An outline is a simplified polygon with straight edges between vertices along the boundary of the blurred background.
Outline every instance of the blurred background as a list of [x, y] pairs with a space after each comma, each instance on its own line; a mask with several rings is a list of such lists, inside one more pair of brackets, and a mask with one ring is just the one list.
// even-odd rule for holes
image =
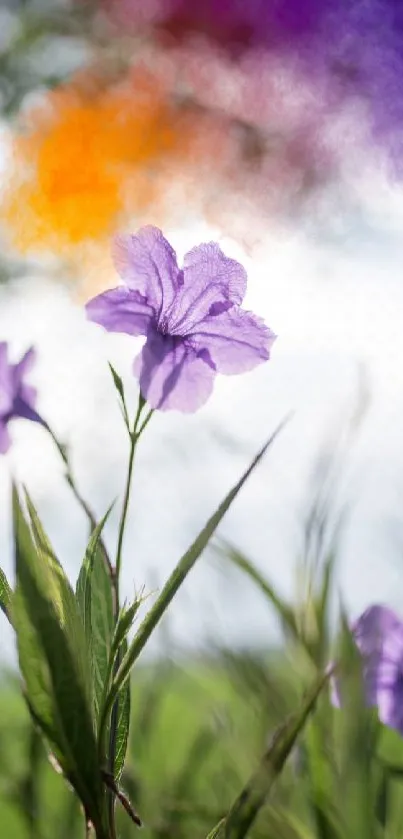
[[[34, 343], [39, 360], [32, 378], [39, 391], [38, 409], [68, 448], [76, 483], [99, 517], [122, 491], [127, 460], [127, 443], [107, 360], [122, 374], [130, 406], [135, 406], [138, 385], [130, 373], [138, 339], [107, 333], [86, 321], [82, 306], [89, 297], [118, 283], [109, 255], [112, 234], [150, 223], [160, 226], [181, 257], [195, 244], [214, 239], [249, 270], [246, 306], [262, 316], [278, 336], [270, 362], [241, 377], [219, 377], [209, 403], [194, 416], [155, 415], [138, 452], [124, 560], [123, 590], [126, 597], [143, 588], [153, 593], [257, 450], [288, 410], [296, 413], [227, 516], [214, 543], [192, 573], [146, 655], [135, 689], [132, 759], [125, 782], [147, 811], [152, 839], [206, 834], [261, 750], [271, 726], [298, 695], [297, 672], [303, 680], [323, 659], [340, 602], [353, 617], [372, 602], [384, 602], [401, 611], [403, 460], [401, 421], [403, 406], [403, 238], [403, 8], [398, 0], [305, 0], [249, 1], [225, 0], [1, 0], [0, 13], [0, 339], [9, 341], [14, 359]], [[16, 657], [13, 636], [4, 618], [0, 635], [0, 826], [5, 837], [81, 837], [74, 804], [59, 778], [49, 769], [14, 688]], [[25, 482], [71, 580], [76, 578], [88, 535], [86, 519], [63, 478], [63, 462], [42, 428], [18, 421], [12, 427], [14, 446], [0, 464], [0, 541], [3, 569], [13, 578], [10, 520], [10, 474]], [[289, 793], [286, 781], [259, 837], [335, 836], [310, 832], [302, 796], [292, 809], [305, 828], [279, 818]], [[114, 548], [119, 506], [107, 524], [106, 543]], [[202, 781], [192, 769], [207, 761]], [[289, 608], [297, 620], [290, 634]]]

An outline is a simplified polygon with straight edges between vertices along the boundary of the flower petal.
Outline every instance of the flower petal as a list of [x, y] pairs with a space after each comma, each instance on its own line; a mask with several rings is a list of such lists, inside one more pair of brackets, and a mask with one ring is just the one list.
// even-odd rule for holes
[[1, 342], [0, 343], [0, 373], [7, 367], [8, 347], [7, 342], [3, 341]]
[[189, 337], [191, 344], [199, 351], [203, 349], [207, 350], [219, 373], [232, 374], [244, 372], [254, 368], [258, 364], [269, 359], [271, 347], [276, 337], [258, 316], [234, 306], [228, 311], [214, 317], [207, 317]]
[[184, 258], [184, 285], [177, 296], [170, 318], [170, 331], [182, 335], [188, 334], [202, 321], [209, 315], [217, 315], [242, 302], [246, 289], [247, 275], [243, 266], [235, 260], [227, 257], [216, 243], [210, 242], [193, 248]]
[[160, 230], [150, 225], [142, 228], [134, 235], [123, 235], [115, 237], [112, 252], [115, 266], [119, 274], [130, 289], [140, 292], [159, 318], [170, 307], [178, 290], [183, 283], [183, 275], [178, 266], [175, 252]]
[[29, 373], [36, 361], [36, 351], [32, 346], [22, 358], [18, 364], [14, 365], [11, 369], [11, 374], [13, 385], [13, 402], [11, 412], [13, 416], [21, 416], [36, 421], [43, 422], [37, 413], [33, 410], [36, 402], [37, 394], [36, 388], [29, 385], [24, 382], [25, 376]]
[[[22, 383], [20, 387], [17, 399], [23, 402], [31, 408], [34, 409], [36, 403], [37, 397], [37, 391], [35, 387]], [[13, 413], [14, 411], [14, 407], [16, 403], [16, 400], [14, 400]]]
[[23, 377], [30, 372], [36, 361], [36, 351], [34, 347], [31, 347], [24, 355], [21, 360], [17, 364], [13, 366], [13, 381], [19, 385], [22, 381]]
[[154, 311], [139, 292], [121, 286], [105, 292], [95, 297], [86, 304], [86, 311], [88, 319], [97, 323], [110, 332], [122, 332], [136, 336], [148, 334], [147, 333]]
[[28, 389], [29, 398], [25, 399], [20, 395], [14, 400], [11, 418], [21, 418], [40, 423], [42, 425], [46, 426], [46, 423], [34, 408], [34, 406], [36, 395], [36, 391], [32, 388]]
[[151, 407], [161, 410], [176, 410], [187, 413], [194, 412], [206, 402], [212, 391], [215, 374], [214, 368], [207, 362], [204, 357], [188, 347], [181, 339], [164, 336], [154, 331], [147, 340], [141, 353], [135, 360], [133, 369], [139, 379], [141, 392]]
[[367, 704], [378, 706], [380, 718], [385, 722], [390, 704], [389, 692], [393, 689], [403, 665], [403, 623], [391, 609], [380, 605], [375, 605], [368, 608], [353, 626], [354, 637], [358, 648], [363, 659], [363, 674]]
[[8, 450], [11, 444], [11, 440], [6, 423], [0, 420], [0, 454], [5, 454]]
[[379, 717], [383, 723], [395, 729], [403, 735], [403, 623], [398, 621], [396, 625], [385, 635], [381, 658], [379, 663], [377, 677], [377, 701], [379, 713]]
[[402, 622], [392, 610], [387, 607], [380, 605], [373, 605], [366, 610], [354, 624], [352, 628], [356, 642], [360, 652], [364, 656], [368, 656], [382, 652], [387, 634], [402, 626]]
[[400, 670], [396, 675], [395, 683], [390, 687], [381, 688], [378, 693], [378, 708], [379, 718], [382, 723], [396, 730], [403, 735], [403, 679]]
[[12, 378], [10, 374], [10, 366], [7, 359], [8, 351], [8, 346], [6, 342], [0, 342], [0, 417], [6, 415], [10, 410], [12, 405], [13, 393]]

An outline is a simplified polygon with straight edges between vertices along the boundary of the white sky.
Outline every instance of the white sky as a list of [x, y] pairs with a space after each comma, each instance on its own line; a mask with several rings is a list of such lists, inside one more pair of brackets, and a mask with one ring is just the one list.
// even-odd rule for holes
[[[158, 586], [253, 455], [284, 414], [295, 408], [296, 414], [225, 519], [219, 533], [242, 547], [284, 593], [292, 593], [300, 521], [299, 514], [313, 460], [331, 431], [336, 434], [354, 410], [360, 365], [364, 365], [373, 400], [346, 467], [345, 495], [354, 505], [340, 552], [339, 583], [349, 609], [356, 613], [372, 601], [385, 601], [403, 611], [400, 565], [403, 561], [403, 447], [401, 439], [403, 408], [402, 255], [403, 195], [378, 178], [361, 185], [359, 212], [335, 217], [321, 229], [312, 225], [301, 232], [269, 228], [264, 248], [250, 260], [235, 243], [221, 239], [223, 250], [241, 259], [250, 271], [246, 306], [263, 316], [278, 335], [271, 362], [242, 377], [218, 377], [215, 391], [206, 407], [193, 416], [165, 414], [154, 417], [144, 438], [136, 464], [133, 498], [125, 548], [123, 591], [128, 596], [145, 583], [152, 590]], [[73, 466], [80, 488], [100, 516], [122, 489], [128, 448], [106, 361], [110, 360], [123, 376], [133, 405], [137, 389], [129, 368], [141, 342], [127, 336], [111, 335], [89, 323], [66, 289], [39, 277], [0, 292], [0, 337], [10, 341], [15, 359], [33, 342], [40, 356], [34, 378], [40, 393], [39, 408], [65, 442], [71, 442]], [[60, 460], [42, 429], [21, 421], [13, 425], [14, 447], [0, 462], [0, 542], [3, 568], [12, 576], [9, 511], [10, 471], [26, 483], [71, 579], [75, 579], [85, 545], [86, 522], [63, 482]], [[213, 569], [211, 553], [206, 552], [171, 608], [168, 626], [177, 644], [194, 644], [212, 638], [218, 642], [274, 639], [276, 630], [272, 615], [258, 593], [233, 571]], [[203, 225], [191, 232], [165, 231], [180, 254], [196, 243], [219, 236]], [[0, 637], [0, 658], [13, 658], [13, 640], [3, 621]], [[114, 547], [117, 507], [107, 532], [108, 545]]]

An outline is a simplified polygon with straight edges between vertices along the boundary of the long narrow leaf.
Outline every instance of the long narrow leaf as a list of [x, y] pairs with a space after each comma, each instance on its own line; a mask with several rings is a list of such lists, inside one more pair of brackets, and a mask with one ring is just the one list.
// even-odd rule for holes
[[287, 422], [288, 418], [282, 421], [239, 480], [226, 496], [197, 537], [191, 546], [182, 557], [173, 571], [161, 592], [157, 600], [143, 621], [129, 648], [127, 655], [123, 659], [115, 679], [114, 687], [110, 701], [111, 703], [117, 692], [128, 678], [132, 667], [175, 595], [205, 548], [221, 521], [245, 483]]
[[208, 839], [244, 839], [247, 834], [260, 810], [265, 803], [273, 785], [280, 774], [298, 736], [303, 729], [315, 705], [319, 695], [329, 679], [330, 674], [327, 672], [318, 678], [307, 695], [300, 709], [292, 714], [286, 722], [277, 730], [269, 747], [264, 755], [258, 768], [235, 801], [225, 819], [209, 835]]
[[93, 679], [93, 696], [95, 716], [98, 721], [100, 708], [104, 697], [108, 689], [107, 680], [111, 646], [114, 625], [113, 612], [113, 595], [110, 578], [105, 564], [101, 546], [101, 534], [111, 509], [110, 507], [106, 514], [94, 530], [87, 548], [77, 582], [76, 591], [77, 604], [82, 618], [91, 659]]
[[[131, 703], [130, 680], [128, 680], [123, 687], [118, 697], [117, 725], [116, 726], [116, 741], [114, 767], [114, 777], [116, 782], [118, 782], [122, 774], [126, 757], [128, 743], [130, 724]], [[124, 640], [121, 649], [124, 655], [127, 651], [127, 641]]]
[[337, 687], [342, 707], [342, 712], [339, 717], [338, 740], [340, 751], [340, 782], [338, 790], [339, 800], [343, 802], [342, 810], [343, 822], [343, 839], [354, 839], [358, 836], [364, 836], [368, 839], [375, 839], [378, 835], [375, 807], [368, 804], [375, 801], [375, 784], [373, 756], [375, 752], [380, 727], [377, 715], [367, 704], [361, 657], [359, 653], [345, 614], [342, 612], [342, 631], [340, 649], [340, 674]]
[[134, 621], [142, 602], [142, 598], [138, 598], [128, 607], [122, 607], [115, 626], [111, 649], [113, 656], [116, 656], [122, 644], [127, 637], [128, 633], [132, 627]]
[[[28, 704], [37, 723], [48, 738], [65, 773], [102, 836], [102, 784], [97, 759], [97, 750], [87, 692], [82, 676], [79, 657], [74, 647], [75, 633], [69, 633], [73, 623], [74, 596], [60, 566], [54, 556], [37, 550], [21, 510], [17, 493], [14, 489], [13, 496], [17, 588], [13, 601], [13, 616], [16, 629], [20, 665], [24, 680]], [[78, 613], [75, 622], [80, 623]]]
[[90, 662], [82, 624], [80, 620], [73, 591], [62, 567], [58, 560], [48, 537], [44, 529], [32, 500], [25, 489], [25, 496], [36, 550], [42, 565], [43, 572], [47, 574], [48, 596], [57, 612], [59, 620], [64, 628], [76, 661], [82, 684], [86, 692], [88, 701], [91, 702], [92, 690], [92, 685], [90, 677]]
[[206, 838], [207, 839], [224, 839], [225, 833], [222, 831], [224, 831], [225, 823], [225, 819], [222, 819], [210, 832]]
[[258, 570], [254, 564], [249, 560], [238, 550], [224, 541], [217, 549], [221, 555], [230, 561], [247, 575], [258, 587], [274, 607], [285, 627], [294, 637], [298, 637], [298, 630], [294, 614], [292, 609], [286, 601], [277, 594], [275, 590], [267, 580]]
[[11, 608], [12, 591], [5, 574], [0, 567], [0, 607], [10, 622], [11, 622], [10, 612]]

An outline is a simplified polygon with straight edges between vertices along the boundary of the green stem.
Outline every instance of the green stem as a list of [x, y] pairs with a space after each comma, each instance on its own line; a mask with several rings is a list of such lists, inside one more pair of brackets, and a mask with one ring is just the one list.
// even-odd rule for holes
[[115, 572], [117, 588], [119, 593], [119, 585], [122, 561], [123, 543], [127, 516], [129, 503], [135, 451], [137, 440], [137, 436], [136, 432], [142, 406], [140, 401], [133, 429], [130, 435], [130, 449], [129, 460], [124, 497], [123, 502], [118, 534], [118, 538], [115, 568]]
[[137, 433], [137, 439], [139, 438], [148, 424], [154, 412], [154, 408], [151, 408], [142, 424]]
[[[151, 417], [151, 410], [139, 431], [138, 426], [145, 401], [140, 392], [137, 411], [132, 430], [129, 434], [130, 438], [130, 451], [125, 490], [119, 527], [116, 557], [114, 572], [115, 602], [115, 625], [118, 619], [120, 606], [120, 599], [119, 595], [124, 536], [128, 511], [136, 446], [141, 434]], [[119, 699], [117, 695], [111, 709], [111, 718], [109, 744], [108, 767], [110, 775], [114, 776], [116, 750], [116, 742], [119, 707]], [[114, 820], [115, 798], [109, 789], [108, 794], [108, 803], [109, 819], [112, 839], [115, 837], [115, 827]], [[114, 671], [115, 675], [121, 663], [121, 657], [119, 652], [114, 663]]]
[[248, 468], [230, 491], [210, 518], [193, 543], [178, 562], [164, 586], [158, 598], [145, 617], [118, 669], [111, 687], [108, 698], [104, 706], [100, 726], [100, 731], [106, 726], [109, 715], [120, 690], [129, 677], [132, 667], [179, 589], [213, 535], [225, 514], [235, 499], [239, 492], [280, 432], [289, 420], [289, 414], [278, 426], [269, 439], [253, 460]]

